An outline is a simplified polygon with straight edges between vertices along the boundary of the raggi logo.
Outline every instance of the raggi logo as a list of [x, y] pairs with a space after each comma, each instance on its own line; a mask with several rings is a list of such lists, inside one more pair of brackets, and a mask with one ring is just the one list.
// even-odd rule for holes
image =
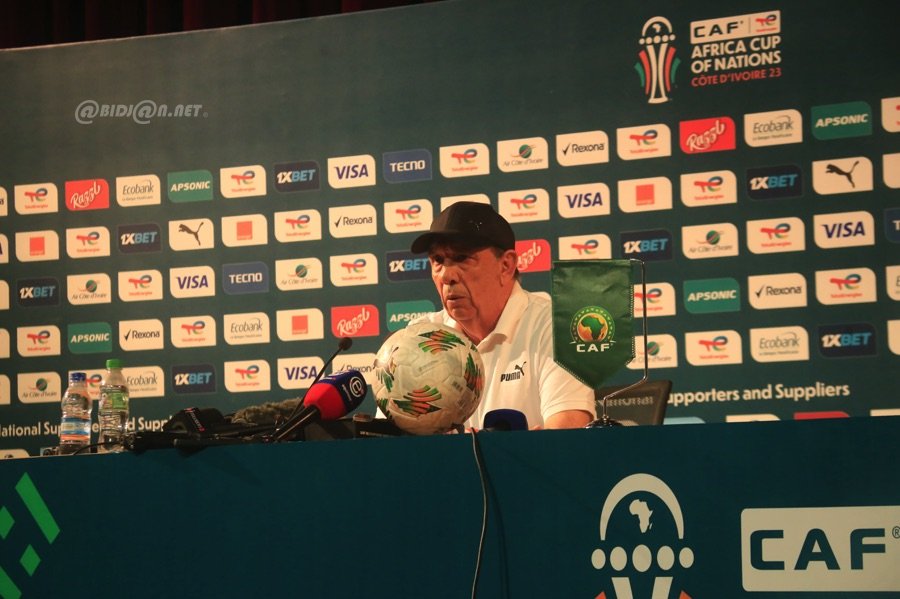
[[109, 208], [110, 195], [108, 182], [103, 179], [91, 179], [93, 180], [67, 181], [65, 184], [65, 199], [67, 208], [71, 211], [79, 211], [105, 209]]
[[682, 151], [687, 154], [694, 154], [730, 150], [734, 150], [736, 146], [736, 128], [733, 120], [726, 116], [680, 122], [679, 126], [680, 136], [680, 146]]
[[331, 308], [331, 330], [333, 335], [338, 338], [345, 337], [379, 336], [380, 332], [379, 322], [380, 318], [378, 308], [373, 305], [357, 305], [355, 306], [336, 306]]

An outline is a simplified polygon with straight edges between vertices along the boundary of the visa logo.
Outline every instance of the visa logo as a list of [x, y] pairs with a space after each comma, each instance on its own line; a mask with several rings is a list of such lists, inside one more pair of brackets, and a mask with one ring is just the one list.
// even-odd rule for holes
[[831, 224], [823, 223], [822, 226], [825, 233], [828, 238], [842, 238], [858, 236], [865, 236], [866, 234], [864, 223], [859, 220], [854, 222], [833, 223]]
[[176, 276], [176, 283], [180, 289], [191, 289], [208, 288], [209, 286], [207, 275], [190, 275], [188, 276]]
[[369, 176], [367, 164], [351, 164], [334, 167], [337, 176], [339, 180], [348, 179], [353, 179], [367, 177]]
[[596, 206], [603, 206], [603, 200], [600, 192], [594, 192], [592, 193], [588, 193], [566, 194], [566, 199], [570, 208], [590, 208]]
[[292, 381], [312, 379], [318, 376], [318, 369], [314, 366], [295, 366], [293, 367], [287, 367], [283, 369], [288, 380]]

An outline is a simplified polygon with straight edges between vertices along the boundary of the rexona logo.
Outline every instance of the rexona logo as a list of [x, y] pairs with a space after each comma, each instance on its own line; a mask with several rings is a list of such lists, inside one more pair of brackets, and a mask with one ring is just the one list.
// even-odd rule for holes
[[434, 304], [428, 300], [414, 300], [416, 301], [393, 302], [386, 303], [386, 324], [389, 332], [393, 332], [401, 329], [405, 327], [412, 321], [425, 316], [435, 310]]
[[393, 251], [386, 254], [387, 276], [389, 281], [401, 281], [426, 280], [430, 278], [431, 273], [429, 259], [425, 256], [421, 254], [413, 254], [407, 251]]
[[801, 196], [803, 191], [802, 173], [800, 167], [795, 165], [782, 165], [769, 167], [747, 169], [747, 195], [752, 199], [761, 200], [791, 198]]
[[690, 207], [696, 207], [737, 203], [737, 185], [735, 173], [728, 170], [684, 174], [680, 176], [681, 198], [684, 205]]
[[807, 303], [807, 283], [805, 277], [799, 273], [766, 274], [765, 275], [749, 276], [747, 281], [748, 285], [748, 295], [751, 306], [756, 309], [775, 309], [799, 307], [805, 307]]
[[762, 328], [750, 329], [750, 345], [751, 355], [754, 360], [760, 363], [794, 361], [809, 361], [809, 340], [807, 332], [804, 328], [797, 326]]
[[558, 255], [560, 260], [606, 259], [612, 258], [612, 248], [611, 241], [608, 235], [601, 233], [594, 234], [563, 237], [558, 238]]
[[517, 266], [520, 273], [545, 272], [550, 270], [551, 262], [551, 249], [548, 241], [543, 239], [534, 239], [532, 240], [517, 240], [515, 246], [515, 250], [518, 256]]
[[262, 293], [268, 293], [270, 278], [268, 264], [261, 262], [248, 262], [244, 263], [222, 264], [222, 280], [223, 290], [226, 294], [231, 295]]
[[[0, 505], [0, 538], [8, 544], [3, 555], [9, 557], [8, 567], [12, 567], [8, 572], [0, 565], [0, 596], [9, 599], [27, 596], [27, 590], [31, 584], [39, 565], [44, 564], [42, 571], [46, 577], [53, 569], [53, 561], [49, 556], [60, 556], [50, 548], [60, 534], [60, 528], [47, 503], [28, 474], [23, 473], [14, 487], [18, 499], [13, 500], [12, 489], [3, 489], [0, 493], [0, 497], [6, 497]], [[13, 577], [21, 577], [25, 594], [15, 582]], [[12, 565], [12, 555], [21, 556], [15, 566]], [[45, 433], [35, 431], [34, 436]], [[32, 427], [26, 427], [30, 435]], [[16, 530], [9, 536], [14, 526]], [[52, 492], [48, 497], [53, 498]]]
[[213, 195], [212, 173], [207, 170], [172, 172], [167, 174], [167, 183], [168, 197], [171, 202], [177, 203], [203, 201], [212, 201]]
[[83, 228], [66, 229], [66, 251], [69, 258], [78, 259], [100, 257], [106, 257], [110, 255], [110, 234], [108, 228], [101, 226]]
[[328, 179], [331, 187], [337, 189], [376, 185], [375, 169], [375, 159], [370, 155], [350, 156], [328, 158]]
[[216, 345], [217, 332], [216, 321], [211, 315], [201, 315], [197, 316], [177, 317], [170, 318], [170, 338], [173, 346], [179, 348], [202, 347], [210, 347]]
[[201, 364], [179, 365], [173, 365], [171, 369], [171, 382], [174, 392], [180, 394], [213, 393], [217, 390], [216, 372], [214, 367], [210, 364], [206, 363]]
[[498, 197], [498, 211], [505, 219], [511, 223], [542, 221], [550, 219], [549, 196], [545, 189], [536, 188], [515, 191], [499, 192]]
[[753, 147], [759, 147], [797, 143], [801, 143], [803, 139], [802, 117], [799, 111], [792, 109], [748, 114], [744, 114], [744, 138], [747, 145]]
[[661, 123], [617, 129], [617, 152], [621, 160], [632, 160], [663, 157], [671, 156], [671, 132], [668, 126]]
[[57, 187], [52, 183], [38, 183], [34, 184], [18, 185], [14, 186], [15, 210], [17, 214], [23, 215], [53, 213], [58, 212], [58, 194]]
[[740, 311], [740, 288], [737, 280], [730, 278], [720, 278], [718, 279], [688, 280], [684, 281], [684, 301], [686, 310], [691, 313], [698, 314], [721, 312], [731, 312]]
[[16, 282], [18, 304], [22, 307], [56, 306], [60, 304], [59, 282], [56, 278], [48, 277], [43, 278], [21, 279]]
[[577, 218], [608, 215], [611, 213], [611, 198], [609, 187], [602, 182], [557, 187], [557, 210], [562, 218]]
[[619, 208], [624, 212], [629, 213], [672, 209], [673, 194], [671, 181], [665, 177], [655, 177], [650, 178], [627, 180], [619, 180], [618, 185], [618, 192]]
[[60, 355], [61, 351], [61, 345], [60, 332], [59, 328], [53, 325], [40, 325], [36, 326], [22, 327], [17, 328], [17, 348], [19, 355], [25, 358]]
[[282, 260], [277, 260], [275, 264], [276, 276], [276, 286], [283, 291], [293, 291], [322, 288], [324, 275], [321, 261], [313, 256], [308, 258], [298, 258]]
[[374, 353], [345, 354], [347, 353], [336, 356], [333, 362], [332, 371], [336, 373], [348, 370], [356, 370], [361, 373], [368, 384], [373, 385], [375, 378], [374, 374], [376, 357]]
[[622, 258], [631, 258], [646, 261], [672, 260], [672, 235], [668, 230], [659, 229], [642, 231], [624, 232], [620, 234], [620, 246], [622, 250]]
[[276, 239], [282, 243], [320, 240], [322, 235], [322, 227], [321, 216], [317, 210], [298, 210], [273, 213], [275, 235]]
[[900, 591], [900, 579], [895, 572], [900, 557], [900, 543], [897, 525], [900, 520], [900, 505], [881, 506], [762, 508], [744, 509], [741, 514], [741, 564], [743, 589], [750, 592], [767, 592], [820, 593], [847, 592], [851, 593]]
[[209, 266], [187, 267], [169, 269], [169, 289], [172, 296], [179, 299], [197, 297], [209, 297], [215, 295], [215, 271]]
[[694, 154], [730, 150], [734, 150], [736, 146], [736, 129], [734, 121], [730, 117], [724, 116], [680, 122], [679, 126], [681, 150], [687, 154]]
[[162, 274], [156, 270], [145, 270], [143, 271], [123, 271], [118, 273], [118, 282], [117, 287], [120, 300], [127, 302], [142, 301], [162, 300], [163, 296]]
[[106, 322], [90, 322], [88, 323], [79, 323], [68, 325], [67, 330], [68, 348], [70, 352], [76, 354], [109, 353], [113, 351], [112, 340], [112, 332], [110, 324]]
[[278, 380], [279, 387], [283, 389], [306, 389], [310, 387], [314, 379], [324, 367], [324, 363], [322, 359], [317, 357], [301, 357], [299, 358], [281, 358], [277, 360]]
[[875, 329], [871, 324], [865, 323], [850, 323], [852, 324], [822, 325], [818, 326], [819, 344], [819, 351], [824, 357], [833, 358], [868, 356], [877, 354]]
[[263, 359], [224, 362], [223, 367], [226, 391], [234, 393], [269, 391], [271, 387], [271, 376], [269, 363]]
[[69, 303], [73, 305], [83, 305], [107, 303], [111, 303], [111, 291], [112, 287], [109, 275], [102, 273], [91, 273], [79, 275], [67, 275], [67, 295]]
[[821, 195], [869, 191], [873, 190], [873, 167], [871, 162], [867, 157], [858, 156], [846, 158], [814, 161], [812, 165], [813, 189]]
[[358, 305], [354, 306], [335, 306], [331, 308], [331, 332], [336, 337], [352, 337], [375, 336], [380, 335], [379, 326], [380, 318], [378, 308], [373, 305]]
[[61, 399], [63, 390], [59, 374], [52, 372], [38, 372], [34, 373], [17, 373], [17, 385], [18, 399], [24, 404], [41, 403], [59, 403]]
[[865, 211], [850, 212], [819, 215], [814, 215], [814, 237], [816, 245], [821, 248], [826, 249], [874, 245], [874, 220], [871, 214]]
[[235, 198], [261, 196], [265, 196], [267, 189], [265, 168], [260, 165], [251, 165], [220, 169], [220, 192], [224, 198]]
[[609, 142], [607, 133], [601, 130], [556, 135], [556, 160], [562, 166], [572, 166], [603, 163], [609, 162]]
[[126, 351], [156, 350], [164, 348], [164, 332], [163, 323], [156, 319], [147, 319], [143, 320], [119, 321], [119, 343], [121, 348]]
[[240, 345], [264, 343], [270, 343], [270, 322], [267, 313], [257, 312], [258, 313], [225, 314], [223, 318], [223, 333], [226, 343], [230, 345]]
[[283, 310], [278, 311], [276, 316], [277, 334], [281, 341], [298, 341], [318, 339], [324, 339], [324, 318], [322, 312], [314, 307], [310, 309]]
[[378, 261], [374, 254], [368, 253], [364, 254], [358, 254], [330, 256], [330, 271], [331, 283], [336, 287], [366, 285], [374, 285], [378, 283]]
[[144, 223], [146, 224], [124, 225], [119, 225], [117, 230], [118, 244], [119, 251], [123, 253], [133, 253], [156, 252], [161, 251], [161, 237], [159, 224], [153, 223]]
[[383, 221], [385, 229], [390, 233], [400, 233], [413, 232], [428, 229], [433, 219], [433, 209], [431, 203], [426, 198], [413, 200], [389, 202], [384, 203]]
[[221, 221], [223, 244], [228, 247], [241, 247], [268, 244], [268, 229], [266, 217], [262, 214], [250, 214], [235, 216], [223, 217]]
[[819, 302], [825, 305], [876, 302], [877, 298], [875, 273], [870, 269], [865, 267], [855, 267], [856, 268], [820, 271], [816, 271], [816, 296]]
[[682, 242], [683, 254], [690, 259], [699, 259], [718, 258], [730, 256], [737, 256], [739, 252], [738, 233], [737, 229], [732, 223], [713, 223], [713, 224], [682, 227]]
[[209, 249], [213, 249], [215, 245], [215, 236], [214, 223], [209, 219], [204, 218], [200, 219], [193, 219], [168, 221], [169, 245], [173, 251], [187, 251]]
[[664, 282], [659, 282], [655, 283], [646, 283], [646, 292], [643, 285], [633, 285], [634, 305], [634, 317], [641, 318], [644, 314], [644, 306], [646, 303], [646, 312], [648, 317], [663, 316], [671, 316], [676, 314], [676, 305], [674, 288], [671, 284]]
[[154, 174], [149, 174], [116, 178], [116, 202], [123, 207], [132, 207], [152, 205], [157, 205], [161, 203], [161, 186], [159, 177]]
[[19, 232], [15, 233], [16, 257], [18, 261], [23, 262], [54, 261], [59, 260], [59, 238], [57, 233], [52, 230], [43, 230], [41, 231]]
[[383, 175], [385, 180], [390, 183], [402, 183], [432, 179], [432, 156], [430, 151], [426, 149], [414, 149], [405, 151], [387, 152], [383, 154]]
[[446, 178], [486, 175], [490, 173], [490, 152], [487, 146], [481, 142], [461, 145], [440, 147], [439, 152], [441, 174]]
[[796, 217], [785, 217], [776, 219], [750, 220], [746, 224], [748, 250], [755, 254], [762, 254], [786, 252], [801, 251], [805, 250], [805, 225], [802, 220]]
[[274, 165], [273, 169], [275, 180], [275, 187], [278, 192], [291, 192], [317, 190], [320, 188], [320, 168], [318, 162], [314, 161], [303, 161], [299, 162], [281, 163]]
[[863, 101], [819, 106], [813, 106], [811, 110], [811, 124], [813, 136], [817, 139], [824, 140], [872, 135], [872, 110], [868, 103]]
[[600, 575], [597, 598], [613, 597], [620, 599], [635, 596], [651, 596], [633, 594], [633, 587], [652, 591], [652, 597], [669, 597], [673, 585], [679, 597], [686, 598], [690, 596], [683, 589], [678, 577], [694, 565], [695, 557], [693, 549], [687, 539], [684, 512], [673, 490], [661, 479], [651, 474], [637, 473], [625, 477], [612, 487], [602, 505], [599, 522], [599, 546], [592, 551], [590, 558], [593, 567]]
[[504, 172], [514, 172], [549, 168], [549, 154], [547, 140], [541, 137], [497, 141], [497, 160], [498, 168]]
[[377, 216], [375, 207], [370, 204], [336, 207], [328, 208], [329, 231], [334, 238], [344, 238], [377, 235]]
[[687, 361], [693, 366], [713, 366], [729, 364], [739, 364], [743, 362], [742, 355], [742, 339], [739, 333], [733, 330], [718, 330], [712, 331], [685, 333], [685, 349]]
[[[662, 368], [674, 368], [678, 366], [678, 348], [676, 339], [672, 335], [661, 334], [647, 336], [647, 364], [649, 369]], [[644, 337], [640, 335], [635, 335], [635, 359], [627, 364], [628, 368], [634, 370], [642, 370], [644, 366]], [[647, 398], [652, 402], [652, 398]]]

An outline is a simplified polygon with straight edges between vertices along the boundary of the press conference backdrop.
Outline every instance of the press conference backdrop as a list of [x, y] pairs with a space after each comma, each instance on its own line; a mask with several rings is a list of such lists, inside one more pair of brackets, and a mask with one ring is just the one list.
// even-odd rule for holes
[[[232, 409], [300, 394], [344, 335], [354, 338], [353, 348], [335, 364], [368, 370], [385, 336], [438, 305], [425, 260], [407, 252], [411, 241], [446, 204], [460, 198], [489, 202], [514, 225], [525, 288], [548, 292], [552, 260], [638, 258], [647, 261], [651, 376], [675, 381], [669, 416], [694, 422], [897, 413], [900, 403], [890, 378], [900, 352], [900, 201], [900, 81], [896, 59], [900, 51], [890, 7], [879, 1], [857, 1], [850, 19], [842, 2], [699, 2], [480, 2], [459, 0], [369, 13], [157, 37], [0, 52], [0, 112], [0, 444], [10, 456], [55, 444], [59, 401], [69, 370], [87, 370], [94, 393], [106, 358], [125, 359], [135, 429], [157, 428], [176, 410], [193, 405]], [[637, 379], [639, 372], [625, 369], [608, 383]]]

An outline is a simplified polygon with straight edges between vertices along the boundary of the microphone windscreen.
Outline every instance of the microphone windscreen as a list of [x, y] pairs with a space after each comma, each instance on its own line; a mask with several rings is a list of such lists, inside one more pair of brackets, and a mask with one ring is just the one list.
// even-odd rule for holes
[[512, 409], [495, 409], [486, 413], [484, 418], [483, 425], [484, 429], [509, 431], [514, 430], [528, 430], [527, 418], [522, 412]]
[[368, 389], [366, 382], [359, 370], [346, 370], [326, 376], [310, 387], [304, 399], [304, 407], [316, 406], [320, 412], [322, 420], [335, 420], [344, 416], [358, 407], [364, 399]]

